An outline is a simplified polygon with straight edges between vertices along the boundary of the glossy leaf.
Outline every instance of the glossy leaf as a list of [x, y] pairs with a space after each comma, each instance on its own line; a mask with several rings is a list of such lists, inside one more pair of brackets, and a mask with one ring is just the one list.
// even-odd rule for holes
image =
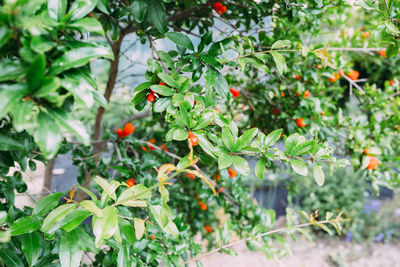
[[16, 140], [12, 138], [2, 134], [0, 134], [0, 151], [5, 151], [20, 150], [24, 148], [22, 144]]
[[67, 4], [67, 0], [48, 0], [48, 13], [50, 17], [58, 21], [61, 21], [64, 17], [66, 12]]
[[50, 212], [43, 222], [42, 226], [40, 230], [45, 233], [51, 229], [54, 225], [64, 219], [69, 213], [73, 211], [76, 206], [77, 205], [73, 203], [71, 204], [65, 204], [58, 207]]
[[307, 176], [308, 174], [308, 170], [307, 166], [303, 161], [295, 159], [291, 159], [290, 162], [293, 170], [297, 173], [303, 176]]
[[287, 72], [287, 67], [286, 62], [284, 58], [280, 53], [276, 52], [271, 52], [271, 56], [272, 55], [275, 62], [278, 70], [280, 74]]
[[94, 223], [93, 227], [93, 231], [96, 238], [95, 242], [97, 247], [99, 247], [104, 239], [107, 239], [113, 236], [116, 231], [117, 231], [118, 225], [117, 209], [112, 206], [108, 206], [104, 208], [103, 213], [103, 217], [97, 218]]
[[135, 20], [137, 23], [141, 23], [143, 20], [145, 16], [146, 12], [148, 8], [148, 1], [146, 0], [135, 0], [131, 6], [131, 10]]
[[31, 233], [36, 230], [40, 228], [41, 222], [38, 216], [28, 216], [26, 217], [22, 217], [19, 219], [13, 222], [10, 228], [12, 237], [13, 236], [15, 236], [23, 234]]
[[27, 79], [28, 87], [32, 90], [36, 89], [41, 85], [42, 79], [43, 79], [46, 66], [46, 60], [43, 54], [38, 54], [34, 59], [27, 71], [26, 77]]
[[41, 151], [45, 157], [49, 159], [54, 157], [58, 151], [62, 141], [62, 136], [59, 128], [55, 122], [53, 121], [51, 116], [47, 113], [41, 112], [38, 116], [38, 127], [35, 133], [35, 140]]
[[193, 51], [194, 51], [194, 47], [192, 42], [188, 36], [182, 33], [176, 32], [170, 32], [166, 34], [167, 38], [171, 40], [173, 42], [178, 46], [189, 49]]
[[62, 193], [54, 193], [43, 198], [37, 203], [32, 212], [32, 214], [37, 214], [41, 216], [43, 216], [47, 213], [53, 209], [58, 205], [60, 197], [64, 194]]
[[96, 6], [98, 2], [98, 0], [77, 0], [73, 2], [68, 12], [71, 16], [70, 19], [72, 21], [80, 19], [84, 17], [92, 11]]
[[0, 251], [0, 259], [4, 262], [5, 266], [10, 267], [23, 267], [24, 265], [20, 258], [11, 250], [7, 248], [2, 248]]
[[82, 255], [82, 251], [79, 245], [79, 237], [77, 232], [73, 231], [71, 232], [64, 232], [61, 234], [59, 251], [59, 255], [60, 263], [62, 267], [79, 267]]
[[250, 168], [247, 162], [244, 158], [234, 155], [232, 158], [233, 165], [238, 172], [243, 175], [246, 176], [250, 175]]
[[31, 266], [35, 265], [38, 260], [41, 253], [40, 236], [38, 232], [32, 232], [32, 233], [24, 235], [23, 238], [22, 246], [22, 250], [29, 265], [30, 266]]
[[238, 139], [236, 143], [236, 146], [235, 151], [241, 150], [242, 149], [248, 145], [254, 138], [257, 134], [258, 130], [257, 128], [253, 128], [244, 132]]
[[325, 176], [321, 166], [319, 165], [314, 165], [314, 176], [316, 183], [320, 186], [322, 186], [324, 184]]
[[232, 162], [232, 158], [229, 154], [225, 153], [221, 154], [218, 158], [218, 165], [219, 169], [224, 169], [229, 167], [230, 165], [231, 167]]
[[162, 34], [166, 33], [167, 29], [167, 21], [165, 8], [163, 2], [160, 0], [149, 0], [148, 3], [148, 10], [147, 15], [148, 13], [148, 18], [153, 24], [156, 29]]
[[134, 218], [134, 224], [136, 239], [139, 240], [140, 240], [144, 233], [145, 229], [145, 221], [139, 218]]
[[26, 85], [20, 84], [14, 84], [10, 85], [6, 84], [1, 84], [0, 87], [0, 99], [3, 101], [0, 101], [0, 118], [3, 118], [10, 110], [13, 106], [17, 104], [21, 97], [22, 98], [26, 93], [30, 92], [29, 91]]

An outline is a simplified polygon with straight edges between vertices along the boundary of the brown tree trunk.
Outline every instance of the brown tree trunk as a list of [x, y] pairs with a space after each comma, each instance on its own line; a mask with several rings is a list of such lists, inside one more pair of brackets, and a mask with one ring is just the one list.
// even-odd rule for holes
[[45, 168], [44, 177], [44, 181], [42, 193], [42, 197], [46, 196], [46, 195], [50, 194], [52, 182], [53, 176], [53, 171], [55, 163], [55, 158], [50, 160], [49, 160]]
[[[113, 51], [114, 59], [111, 63], [109, 77], [104, 95], [105, 99], [109, 102], [114, 88], [115, 86], [116, 80], [118, 73], [118, 68], [120, 51], [123, 38], [124, 38], [124, 34], [121, 33], [119, 40], [111, 45], [112, 51]], [[105, 110], [103, 107], [99, 107], [96, 117], [94, 129], [94, 133], [93, 140], [101, 140], [102, 136], [102, 120]], [[96, 164], [106, 144], [101, 142], [93, 144], [93, 155], [97, 155], [95, 156]], [[89, 188], [90, 183], [92, 178], [91, 171], [86, 171], [86, 178], [84, 183], [82, 187]], [[77, 199], [78, 201], [82, 200], [87, 197], [84, 191], [80, 190], [77, 195]]]

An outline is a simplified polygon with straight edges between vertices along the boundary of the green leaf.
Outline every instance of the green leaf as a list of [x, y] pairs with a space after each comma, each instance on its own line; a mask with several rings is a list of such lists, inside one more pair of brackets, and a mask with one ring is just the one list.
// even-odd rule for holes
[[1, 249], [0, 250], [0, 259], [4, 262], [5, 266], [10, 267], [23, 267], [24, 265], [20, 258], [11, 250], [7, 248], [3, 248]]
[[142, 200], [150, 198], [152, 195], [152, 191], [148, 189], [148, 188], [141, 184], [138, 184], [122, 192], [118, 198], [117, 203], [117, 205], [126, 205], [130, 202], [136, 200]]
[[89, 45], [87, 46], [74, 49], [70, 50], [57, 59], [52, 63], [51, 70], [51, 74], [55, 75], [69, 69], [76, 68], [86, 65], [92, 58], [106, 58], [114, 61], [114, 57], [110, 47], [97, 45], [98, 46]]
[[148, 1], [146, 0], [135, 0], [131, 6], [131, 10], [135, 20], [137, 23], [141, 23], [143, 20], [145, 16], [146, 12], [148, 8]]
[[167, 38], [171, 40], [173, 42], [178, 46], [189, 49], [193, 51], [194, 51], [194, 47], [192, 42], [188, 36], [184, 34], [179, 32], [170, 32], [166, 34]]
[[85, 192], [90, 196], [93, 201], [97, 201], [97, 197], [89, 190], [85, 188], [78, 185], [77, 187]]
[[66, 12], [67, 4], [67, 0], [48, 0], [48, 12], [49, 16], [57, 21], [61, 21], [64, 17]]
[[[10, 85], [6, 84], [1, 84], [0, 87], [0, 118], [3, 118], [10, 110], [14, 105], [17, 105], [17, 103], [23, 96], [29, 92], [28, 87], [27, 89], [26, 85], [20, 84], [14, 84]], [[1, 66], [0, 69], [1, 71]]]
[[0, 48], [4, 46], [8, 41], [11, 35], [11, 31], [10, 30], [7, 26], [3, 25], [1, 25], [0, 28]]
[[75, 0], [71, 5], [70, 9], [69, 10], [68, 15], [70, 15], [70, 20], [72, 21], [80, 19], [84, 17], [92, 11], [96, 6], [98, 2], [98, 0]]
[[272, 55], [277, 67], [279, 73], [282, 74], [285, 72], [287, 72], [287, 67], [286, 62], [284, 58], [280, 53], [276, 52], [271, 52]]
[[293, 170], [297, 173], [303, 176], [307, 176], [308, 174], [308, 170], [307, 166], [303, 161], [295, 159], [291, 159], [290, 162]]
[[118, 228], [118, 224], [117, 209], [112, 206], [108, 206], [104, 208], [103, 213], [103, 217], [98, 218], [97, 216], [93, 216], [96, 218], [94, 224], [93, 228], [93, 232], [96, 238], [95, 243], [96, 243], [96, 247], [100, 247], [101, 243], [105, 239], [111, 238], [117, 230]]
[[191, 128], [191, 120], [184, 104], [183, 103], [179, 103], [179, 107], [181, 116], [185, 124], [188, 128]]
[[86, 130], [86, 129], [81, 121], [72, 119], [69, 114], [68, 114], [64, 111], [60, 109], [58, 110], [49, 110], [49, 114], [54, 120], [58, 125], [60, 128], [72, 134], [78, 138], [84, 145], [89, 145], [90, 143], [90, 137]]
[[[3, 59], [1, 60], [0, 61], [0, 81], [13, 80], [25, 74], [25, 68], [20, 61], [16, 59], [16, 60]], [[6, 85], [1, 85], [4, 86], [8, 86]], [[13, 86], [15, 85], [11, 85], [9, 86]]]
[[21, 150], [25, 147], [21, 143], [5, 135], [1, 134], [0, 135], [0, 151], [8, 151], [17, 150]]
[[44, 76], [44, 74], [46, 67], [46, 60], [43, 54], [37, 54], [27, 71], [26, 77], [28, 85], [28, 87], [32, 90], [37, 89], [40, 85]]
[[79, 244], [79, 237], [78, 232], [73, 231], [71, 232], [62, 232], [60, 240], [59, 255], [60, 263], [62, 267], [79, 267], [82, 256], [82, 251]]
[[319, 165], [314, 165], [314, 178], [316, 182], [319, 186], [322, 186], [324, 183], [325, 177], [322, 167]]
[[386, 50], [386, 55], [388, 58], [397, 56], [398, 53], [400, 48], [400, 43], [398, 42], [394, 44], [393, 43], [389, 44], [389, 45]]
[[96, 183], [103, 189], [106, 194], [110, 196], [113, 200], [116, 200], [116, 196], [115, 192], [116, 188], [115, 188], [106, 180], [98, 176], [96, 176], [93, 178]]
[[269, 147], [273, 145], [279, 140], [282, 133], [282, 129], [278, 129], [273, 131], [269, 134], [266, 136], [264, 143], [266, 147]]
[[165, 111], [170, 104], [171, 102], [171, 98], [159, 98], [155, 103], [153, 108], [154, 112], [160, 113]]
[[251, 175], [250, 174], [250, 170], [249, 166], [247, 162], [244, 158], [235, 155], [231, 157], [233, 158], [232, 159], [233, 165], [238, 172], [245, 176]]
[[288, 156], [292, 156], [293, 151], [297, 145], [299, 136], [297, 133], [291, 135], [286, 139], [285, 144], [285, 151]]
[[235, 151], [241, 150], [242, 149], [248, 145], [254, 138], [257, 134], [258, 130], [257, 128], [253, 128], [244, 132], [239, 138], [236, 143], [236, 146]]
[[232, 158], [229, 154], [225, 153], [222, 153], [218, 158], [218, 165], [219, 169], [224, 169], [230, 167], [232, 163]]
[[215, 81], [214, 88], [219, 95], [224, 99], [230, 100], [229, 99], [230, 97], [228, 84], [226, 81], [225, 77], [220, 73], [219, 73]]
[[41, 54], [43, 54], [49, 51], [58, 45], [57, 44], [57, 43], [41, 35], [37, 36], [32, 36], [32, 38], [30, 42], [30, 46], [34, 52]]
[[23, 240], [21, 244], [22, 246], [22, 250], [29, 265], [30, 266], [31, 266], [35, 265], [39, 258], [41, 250], [40, 237], [39, 233], [38, 232], [35, 232], [27, 234], [21, 239]]
[[165, 73], [159, 73], [157, 74], [159, 78], [167, 84], [171, 86], [171, 87], [178, 88], [179, 88], [179, 86], [175, 80], [169, 75]]
[[239, 58], [239, 60], [242, 60], [249, 63], [264, 73], [269, 74], [270, 72], [269, 68], [265, 65], [266, 64], [257, 59], [249, 57], [244, 57], [246, 58]]
[[145, 231], [145, 221], [139, 218], [134, 218], [134, 224], [136, 239], [139, 240], [140, 240], [143, 235]]
[[311, 149], [313, 149], [314, 145], [315, 145], [315, 141], [307, 141], [297, 145], [291, 153], [292, 156], [295, 156], [304, 154], [308, 154]]
[[85, 200], [79, 203], [81, 207], [87, 210], [92, 213], [96, 214], [96, 216], [101, 217], [103, 216], [103, 212], [95, 203], [95, 202], [89, 200]]
[[57, 223], [64, 219], [69, 213], [73, 211], [76, 206], [77, 205], [73, 203], [71, 204], [65, 204], [58, 207], [50, 212], [43, 222], [42, 226], [40, 230], [45, 233], [46, 233]]
[[32, 214], [36, 214], [42, 216], [43, 216], [47, 213], [53, 209], [58, 205], [60, 197], [64, 194], [62, 193], [54, 193], [43, 198], [37, 203], [32, 212]]
[[118, 222], [119, 228], [121, 231], [123, 239], [129, 244], [131, 245], [136, 241], [135, 239], [135, 235], [133, 226], [130, 223], [130, 222], [123, 218], [118, 218]]
[[201, 116], [197, 122], [197, 123], [194, 128], [194, 130], [197, 130], [202, 129], [208, 126], [213, 121], [214, 117], [214, 112], [213, 112], [209, 110], [205, 110], [207, 111], [203, 112]]
[[142, 91], [149, 88], [152, 84], [151, 82], [143, 82], [134, 89], [133, 92], [137, 92]]
[[55, 76], [51, 77], [44, 77], [42, 81], [41, 86], [34, 94], [35, 97], [44, 97], [51, 93], [56, 91], [61, 85], [61, 82], [59, 78]]
[[170, 218], [168, 224], [165, 225], [163, 222], [162, 216], [163, 212], [164, 214], [163, 209], [166, 209], [165, 208], [159, 205], [149, 205], [151, 213], [158, 224], [165, 232], [170, 234], [174, 236], [174, 237], [178, 237], [179, 233], [179, 232], [175, 224]]
[[158, 52], [157, 50], [157, 54], [158, 56], [167, 66], [168, 67], [172, 69], [173, 69], [175, 64], [173, 60], [169, 54], [159, 50]]
[[272, 45], [271, 49], [276, 49], [289, 46], [291, 45], [291, 41], [289, 40], [279, 40], [277, 41]]
[[91, 18], [84, 18], [82, 19], [81, 19], [72, 23], [68, 24], [68, 27], [79, 30], [80, 31], [84, 33], [96, 33], [102, 35], [100, 36], [104, 36], [104, 32], [103, 28], [101, 24], [97, 19]]
[[99, 0], [96, 7], [101, 11], [106, 14], [110, 14], [111, 12], [109, 5], [109, 0]]
[[265, 170], [265, 166], [267, 162], [264, 158], [260, 158], [257, 162], [255, 168], [255, 173], [258, 178], [263, 179], [264, 177]]
[[14, 236], [33, 232], [40, 228], [41, 223], [40, 219], [36, 216], [32, 215], [33, 216], [22, 217], [15, 221], [14, 221], [10, 227], [11, 235]]
[[53, 233], [60, 228], [68, 232], [69, 232], [75, 229], [80, 225], [81, 225], [83, 221], [91, 215], [91, 213], [84, 209], [80, 207], [78, 207], [78, 208], [69, 213], [64, 219], [53, 226], [47, 233]]
[[56, 123], [52, 119], [52, 118], [48, 113], [40, 112], [37, 118], [38, 126], [34, 134], [35, 141], [39, 147], [44, 156], [49, 159], [54, 157], [58, 151], [60, 146], [63, 139], [60, 131]]
[[147, 14], [148, 18], [153, 24], [156, 29], [162, 34], [165, 34], [167, 31], [167, 21], [165, 8], [163, 2], [160, 0], [149, 0], [148, 10]]
[[163, 96], [170, 96], [174, 94], [175, 92], [174, 90], [166, 86], [160, 85], [152, 85], [151, 84], [150, 89], [159, 94]]
[[176, 129], [173, 134], [173, 139], [175, 140], [182, 141], [187, 139], [188, 137], [188, 132], [186, 130], [182, 129], [178, 128], [180, 129]]
[[216, 158], [213, 152], [213, 145], [209, 142], [205, 136], [201, 135], [196, 135], [198, 138], [200, 147], [208, 154], [214, 158]]
[[233, 136], [229, 128], [225, 127], [222, 130], [222, 138], [223, 142], [227, 148], [228, 148], [232, 151], [234, 151], [235, 145], [235, 141]]

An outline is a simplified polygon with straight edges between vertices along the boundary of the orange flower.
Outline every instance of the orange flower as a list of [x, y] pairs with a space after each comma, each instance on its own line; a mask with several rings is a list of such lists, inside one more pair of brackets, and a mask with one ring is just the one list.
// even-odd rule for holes
[[306, 126], [306, 124], [304, 123], [302, 118], [297, 118], [296, 120], [296, 124], [300, 127], [302, 128]]
[[348, 76], [351, 80], [355, 81], [357, 80], [359, 76], [359, 72], [354, 70], [352, 70], [349, 74], [348, 72]]
[[230, 87], [230, 91], [233, 97], [236, 98], [240, 96], [240, 92], [238, 90], [231, 88]]
[[340, 74], [338, 73], [337, 73], [333, 74], [333, 76], [328, 80], [332, 83], [336, 81], [340, 78]]
[[195, 179], [195, 175], [190, 173], [187, 173], [186, 176], [193, 180]]
[[281, 96], [284, 97], [285, 95], [284, 91], [283, 93], [282, 91]]
[[371, 153], [370, 152], [369, 149], [365, 148], [363, 151], [363, 153], [367, 155]]
[[308, 98], [310, 95], [311, 94], [309, 90], [306, 90], [304, 93], [304, 98]]
[[378, 54], [384, 58], [386, 57], [386, 50], [382, 50], [378, 51]]
[[213, 4], [213, 9], [220, 15], [221, 15], [227, 11], [227, 10], [226, 6], [222, 5], [222, 3], [218, 2], [217, 2]]
[[155, 237], [155, 235], [153, 235], [149, 238], [153, 240]]
[[379, 166], [380, 162], [378, 159], [372, 156], [367, 156], [369, 161], [368, 164], [367, 169], [372, 170], [374, 170]]
[[153, 93], [150, 93], [147, 97], [148, 101], [150, 102], [154, 102], [155, 101], [155, 97]]
[[295, 77], [297, 80], [301, 80], [302, 77], [300, 75], [296, 75]]
[[369, 32], [363, 32], [360, 34], [364, 37], [362, 38], [367, 38], [371, 35], [370, 34]]
[[389, 83], [390, 87], [391, 86], [394, 84], [394, 80], [390, 80]]
[[233, 179], [237, 174], [237, 172], [230, 168], [228, 168], [228, 172], [231, 179]]
[[206, 233], [212, 233], [212, 228], [210, 226], [204, 225], [204, 230], [205, 228]]
[[200, 204], [200, 208], [204, 211], [207, 210], [207, 205], [204, 203], [200, 201], [199, 204]]
[[124, 128], [124, 129], [121, 130], [120, 128], [116, 129], [118, 130], [116, 131], [120, 138], [123, 138], [127, 136], [128, 135], [132, 134], [134, 132], [135, 128], [131, 123], [127, 123]]
[[189, 141], [190, 142], [192, 146], [197, 146], [199, 142], [198, 137], [191, 132], [190, 131], [188, 135]]
[[126, 183], [129, 188], [133, 187], [135, 184], [135, 182], [133, 178], [129, 179]]
[[277, 115], [278, 113], [278, 109], [275, 107], [273, 110], [273, 114]]

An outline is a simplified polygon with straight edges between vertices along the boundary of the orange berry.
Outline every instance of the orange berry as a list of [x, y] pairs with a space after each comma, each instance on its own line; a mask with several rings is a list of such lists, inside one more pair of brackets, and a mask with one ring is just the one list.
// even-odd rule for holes
[[236, 98], [240, 96], [240, 92], [238, 90], [231, 88], [230, 87], [230, 91], [233, 97]]
[[340, 78], [340, 74], [338, 73], [337, 73], [333, 74], [333, 76], [328, 80], [332, 83], [336, 81]]
[[131, 123], [127, 123], [124, 128], [123, 130], [123, 134], [125, 134], [125, 136], [128, 135], [132, 134], [134, 132], [135, 128]]
[[146, 147], [145, 146], [141, 146], [142, 149], [147, 152], [148, 151]]
[[228, 168], [228, 172], [231, 179], [233, 179], [237, 174], [237, 172], [230, 168]]
[[281, 96], [284, 97], [285, 95], [284, 91], [283, 93], [282, 91]]
[[202, 202], [198, 203], [200, 204], [200, 207], [203, 211], [207, 210], [207, 205], [204, 203]]
[[135, 182], [133, 178], [129, 179], [126, 183], [129, 188], [133, 187], [135, 184]]
[[155, 235], [153, 235], [149, 238], [153, 240], [155, 237]]
[[384, 58], [386, 57], [386, 50], [382, 50], [378, 51], [378, 54]]
[[199, 142], [198, 137], [191, 132], [189, 132], [188, 139], [189, 137], [189, 142], [190, 142], [192, 146], [197, 146]]
[[167, 149], [165, 144], [162, 144], [161, 147], [163, 150], [164, 151], [168, 151], [168, 149]]
[[193, 180], [195, 179], [195, 175], [190, 173], [186, 173], [186, 176]]
[[212, 232], [212, 228], [210, 226], [204, 225], [204, 230], [205, 228], [206, 233], [211, 233]]
[[300, 127], [302, 128], [306, 126], [306, 124], [304, 123], [302, 118], [297, 118], [296, 120], [296, 124]]
[[390, 80], [389, 83], [390, 87], [391, 86], [394, 84], [394, 80]]
[[351, 80], [355, 81], [357, 80], [359, 76], [359, 72], [354, 70], [352, 70], [349, 74], [348, 72], [348, 76]]
[[122, 131], [122, 129], [118, 128], [116, 131], [119, 137], [122, 138], [124, 137]]
[[165, 84], [162, 80], [159, 85], [165, 86]]
[[296, 89], [296, 94], [297, 96], [301, 96], [300, 92], [297, 90]]
[[368, 164], [367, 169], [372, 170], [376, 169], [379, 166], [380, 162], [378, 159], [372, 156], [367, 156], [369, 161]]
[[217, 191], [217, 193], [221, 193], [224, 189], [224, 187], [220, 187]]
[[155, 97], [153, 93], [150, 93], [147, 98], [149, 102], [154, 102], [155, 101]]
[[216, 175], [215, 173], [215, 179], [217, 182], [220, 178], [220, 176], [218, 172]]
[[304, 93], [304, 98], [308, 98], [310, 95], [311, 94], [309, 90], [306, 90]]
[[315, 66], [318, 68], [316, 69], [322, 69], [322, 66], [320, 65]]
[[295, 77], [297, 80], [301, 80], [302, 77], [300, 75], [296, 75]]
[[320, 115], [323, 117], [325, 116], [325, 112], [323, 111], [319, 113], [321, 114]]
[[221, 4], [223, 3], [217, 2], [213, 4], [213, 9], [220, 15], [221, 15], [227, 11], [227, 7], [223, 5]]
[[371, 35], [370, 34], [369, 32], [363, 32], [360, 34], [364, 37], [362, 38], [367, 38]]

